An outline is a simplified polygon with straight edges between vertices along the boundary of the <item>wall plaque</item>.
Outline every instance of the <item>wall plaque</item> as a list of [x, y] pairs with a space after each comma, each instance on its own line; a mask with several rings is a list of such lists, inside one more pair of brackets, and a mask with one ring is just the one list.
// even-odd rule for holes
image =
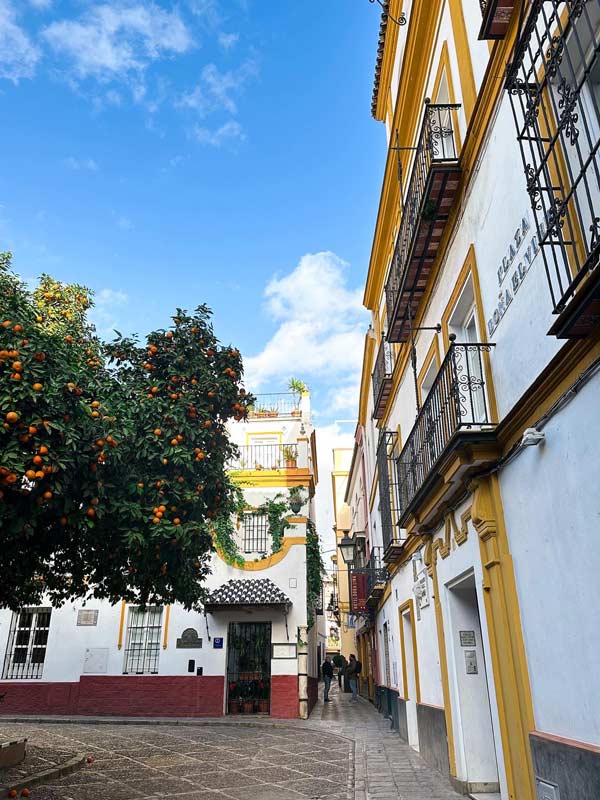
[[213, 640], [213, 648], [216, 649], [223, 649], [223, 637], [214, 637]]
[[84, 609], [79, 609], [77, 616], [77, 626], [96, 626], [98, 619], [98, 610]]
[[176, 641], [176, 648], [181, 649], [198, 649], [202, 647], [202, 639], [198, 637], [198, 634], [196, 630], [192, 628], [188, 628], [183, 631], [181, 636]]
[[295, 659], [297, 656], [297, 645], [294, 643], [272, 643], [272, 659]]
[[472, 647], [476, 646], [476, 640], [474, 631], [459, 631], [460, 639], [460, 643], [462, 647]]
[[476, 650], [466, 650], [465, 652], [466, 674], [477, 674], [478, 672]]

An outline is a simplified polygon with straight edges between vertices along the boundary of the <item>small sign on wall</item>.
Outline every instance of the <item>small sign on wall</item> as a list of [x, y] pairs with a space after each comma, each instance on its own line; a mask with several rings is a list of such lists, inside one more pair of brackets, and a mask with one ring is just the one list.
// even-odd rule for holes
[[478, 674], [476, 650], [466, 650], [465, 652], [466, 674]]
[[214, 637], [213, 640], [213, 648], [216, 649], [223, 649], [223, 637]]
[[77, 626], [97, 626], [98, 618], [98, 610], [86, 609], [79, 609], [77, 616]]
[[475, 631], [459, 631], [460, 643], [462, 647], [472, 647], [476, 646]]

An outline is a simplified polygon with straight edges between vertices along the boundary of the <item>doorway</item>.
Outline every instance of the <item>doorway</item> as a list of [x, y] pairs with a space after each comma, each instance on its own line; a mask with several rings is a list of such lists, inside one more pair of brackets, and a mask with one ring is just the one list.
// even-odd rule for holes
[[261, 713], [268, 714], [270, 710], [271, 682], [271, 623], [241, 623], [233, 622], [229, 624], [228, 637], [227, 670], [228, 714], [245, 713]]
[[456, 753], [458, 778], [466, 784], [470, 792], [499, 792], [499, 782], [487, 674], [489, 666], [487, 650], [483, 642], [475, 577], [472, 573], [448, 586], [447, 598], [449, 605], [452, 655], [453, 704], [456, 708]]
[[420, 692], [418, 682], [418, 665], [416, 649], [416, 631], [414, 625], [413, 601], [410, 601], [399, 609], [403, 679], [403, 690], [406, 712], [408, 743], [415, 750], [419, 750], [417, 706], [420, 701]]

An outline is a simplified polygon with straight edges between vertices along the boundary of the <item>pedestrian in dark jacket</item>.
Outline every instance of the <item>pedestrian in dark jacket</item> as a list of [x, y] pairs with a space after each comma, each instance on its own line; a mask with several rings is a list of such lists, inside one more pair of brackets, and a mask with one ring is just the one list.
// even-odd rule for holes
[[330, 702], [329, 697], [329, 692], [331, 681], [334, 675], [334, 671], [333, 666], [330, 655], [326, 655], [325, 661], [324, 661], [322, 666], [322, 670], [324, 685], [324, 702]]
[[348, 665], [346, 672], [349, 681], [352, 694], [351, 700], [357, 701], [358, 697], [358, 680], [362, 667], [361, 662], [356, 659], [354, 654], [350, 654]]

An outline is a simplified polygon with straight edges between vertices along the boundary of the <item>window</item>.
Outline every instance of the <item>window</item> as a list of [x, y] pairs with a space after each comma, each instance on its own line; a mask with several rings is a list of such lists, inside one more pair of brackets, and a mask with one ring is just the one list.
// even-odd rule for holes
[[244, 512], [243, 517], [243, 544], [245, 553], [252, 553], [257, 552], [262, 553], [266, 553], [268, 545], [268, 535], [269, 531], [268, 524], [268, 518], [266, 514], [251, 512]]
[[[486, 405], [486, 399], [484, 395], [484, 381], [483, 366], [479, 349], [475, 348], [467, 348], [463, 371], [464, 379], [459, 382], [461, 394], [461, 402], [467, 413], [467, 416], [475, 422], [483, 422], [487, 420]], [[472, 276], [469, 276], [449, 319], [448, 326], [449, 333], [455, 333], [457, 343], [464, 344], [476, 344], [482, 342], [478, 329]]]
[[390, 661], [390, 657], [389, 634], [388, 623], [386, 622], [383, 626], [384, 650], [385, 678], [386, 686], [391, 687]]
[[421, 404], [423, 404], [431, 389], [434, 383], [439, 370], [439, 366], [435, 358], [432, 358], [422, 379], [420, 386], [420, 396]]
[[157, 674], [160, 648], [160, 642], [162, 623], [162, 607], [155, 607], [151, 606], [146, 608], [129, 607], [124, 670], [124, 674]]
[[13, 614], [9, 635], [3, 674], [4, 679], [41, 679], [45, 660], [50, 622], [51, 614], [51, 608], [43, 608], [29, 607]]

